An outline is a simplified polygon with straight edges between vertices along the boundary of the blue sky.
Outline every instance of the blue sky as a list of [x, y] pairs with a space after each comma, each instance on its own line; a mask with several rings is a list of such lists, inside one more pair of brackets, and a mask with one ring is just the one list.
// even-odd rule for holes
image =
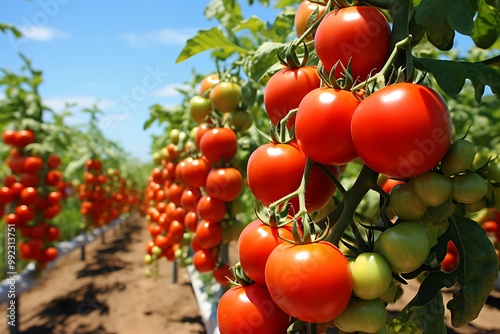
[[[126, 150], [144, 161], [151, 161], [151, 134], [161, 133], [161, 128], [155, 127], [145, 132], [141, 128], [149, 115], [147, 110], [152, 104], [174, 105], [182, 101], [174, 88], [190, 78], [192, 69], [196, 68], [198, 73], [208, 73], [214, 70], [214, 63], [209, 58], [209, 53], [202, 53], [179, 64], [174, 63], [187, 39], [195, 35], [196, 31], [214, 26], [215, 22], [208, 22], [202, 14], [208, 1], [125, 0], [117, 1], [87, 0], [4, 0], [0, 5], [0, 22], [15, 24], [27, 37], [18, 41], [10, 35], [0, 35], [0, 67], [19, 72], [22, 62], [17, 53], [21, 52], [34, 62], [32, 66], [43, 71], [44, 82], [40, 87], [40, 92], [45, 103], [57, 110], [61, 110], [67, 101], [76, 103], [81, 107], [90, 107], [96, 102], [105, 113], [101, 118], [101, 125], [107, 137], [120, 142]], [[272, 20], [275, 16], [275, 10], [255, 5], [244, 9], [244, 16], [257, 15], [264, 19]], [[74, 124], [87, 120], [82, 114], [77, 113], [68, 121]]]

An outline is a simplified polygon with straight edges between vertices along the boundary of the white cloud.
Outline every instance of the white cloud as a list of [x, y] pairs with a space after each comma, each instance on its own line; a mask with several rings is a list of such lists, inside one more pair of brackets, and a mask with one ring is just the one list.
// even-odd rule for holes
[[178, 45], [184, 44], [187, 40], [195, 35], [198, 29], [186, 28], [182, 28], [174, 29], [170, 28], [166, 28], [161, 30], [151, 32], [141, 33], [127, 33], [120, 35], [120, 38], [129, 44], [132, 48], [145, 48], [155, 44]]
[[165, 97], [172, 97], [180, 95], [180, 93], [176, 90], [179, 89], [188, 89], [188, 86], [181, 84], [171, 84], [164, 86], [152, 92], [152, 96], [164, 98]]
[[100, 109], [104, 111], [110, 109], [114, 107], [116, 103], [109, 99], [99, 99], [95, 97], [85, 96], [64, 96], [62, 97], [52, 97], [44, 99], [44, 103], [51, 108], [56, 112], [60, 112], [64, 110], [67, 104], [76, 104], [75, 108], [81, 109], [93, 107], [95, 104]]
[[70, 35], [65, 32], [58, 30], [54, 28], [43, 26], [25, 26], [21, 27], [21, 31], [26, 38], [37, 41], [44, 42], [57, 39], [66, 39]]

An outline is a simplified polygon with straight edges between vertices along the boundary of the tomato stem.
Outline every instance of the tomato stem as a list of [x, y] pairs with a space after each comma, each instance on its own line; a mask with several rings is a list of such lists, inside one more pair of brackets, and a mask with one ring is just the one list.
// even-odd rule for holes
[[[377, 185], [378, 173], [369, 168], [368, 166], [364, 165], [357, 179], [351, 189], [348, 190], [343, 196], [343, 207], [339, 218], [335, 225], [331, 234], [327, 239], [329, 241], [338, 247], [341, 238], [345, 230], [353, 221], [353, 217], [356, 210], [361, 201], [369, 190], [373, 188]], [[335, 213], [340, 206], [340, 204], [331, 214]]]
[[341, 193], [342, 194], [344, 194], [346, 191], [342, 184], [328, 168], [326, 168], [326, 166], [322, 164], [316, 163], [316, 166], [321, 169], [322, 172], [334, 183], [336, 187]]

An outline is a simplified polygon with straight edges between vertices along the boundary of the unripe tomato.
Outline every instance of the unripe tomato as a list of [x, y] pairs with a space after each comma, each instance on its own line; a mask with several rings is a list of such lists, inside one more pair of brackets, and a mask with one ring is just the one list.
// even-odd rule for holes
[[200, 82], [199, 91], [199, 95], [205, 97], [209, 91], [213, 86], [219, 82], [219, 78], [218, 74], [214, 73], [209, 75], [208, 75]]
[[231, 82], [220, 82], [213, 86], [213, 87], [209, 94], [213, 109], [221, 113], [228, 112], [234, 112], [237, 108], [243, 97], [241, 87], [239, 84]]
[[189, 111], [191, 116], [195, 121], [199, 123], [203, 122], [211, 110], [211, 100], [198, 95], [195, 95], [190, 99], [189, 104]]
[[[312, 2], [305, 0], [299, 4], [296, 12], [294, 20], [295, 31], [296, 31], [298, 37], [301, 37], [309, 27], [313, 24], [324, 14], [326, 7], [325, 5]], [[311, 34], [306, 37], [306, 40], [312, 40], [314, 36], [314, 30]], [[311, 16], [314, 12], [316, 16]]]
[[471, 174], [457, 175], [451, 179], [452, 185], [452, 196], [454, 200], [460, 203], [468, 204], [476, 202], [480, 200], [487, 194], [488, 190], [488, 186], [487, 181], [482, 178], [479, 174], [473, 173], [469, 173]]
[[376, 242], [375, 250], [383, 256], [388, 262], [393, 270], [397, 272], [404, 273], [412, 272], [421, 266], [425, 262], [429, 255], [430, 251], [430, 242], [428, 233], [425, 227], [420, 223], [416, 221], [405, 221], [389, 228], [380, 235]]
[[383, 295], [390, 286], [392, 281], [392, 273], [390, 265], [382, 255], [372, 252], [365, 252], [358, 255], [355, 260], [351, 263], [351, 267], [354, 293], [361, 299], [370, 300], [378, 298]]
[[414, 189], [413, 182], [408, 182], [410, 183], [398, 185], [393, 188], [390, 194], [390, 208], [395, 215], [404, 220], [415, 220], [419, 219], [424, 215], [427, 210], [427, 206], [425, 204], [417, 194]]
[[387, 316], [387, 312], [385, 306], [382, 301], [376, 299], [372, 300], [352, 300], [342, 314], [335, 319], [335, 324], [341, 331], [351, 333], [357, 332], [370, 333], [376, 333], [384, 327]]
[[452, 189], [452, 185], [451, 181], [448, 177], [433, 171], [432, 171], [416, 176], [413, 182], [414, 189], [420, 199], [428, 206], [432, 207], [436, 207], [442, 204], [451, 197]]
[[463, 139], [459, 139], [451, 144], [449, 150], [443, 158], [440, 165], [440, 168], [443, 173], [448, 176], [455, 175], [468, 169], [472, 166], [477, 149], [476, 149], [475, 145], [468, 141]]

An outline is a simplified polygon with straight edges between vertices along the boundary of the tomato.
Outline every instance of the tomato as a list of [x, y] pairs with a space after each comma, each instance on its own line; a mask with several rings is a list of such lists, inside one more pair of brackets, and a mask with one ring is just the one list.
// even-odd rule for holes
[[266, 287], [259, 284], [252, 284], [247, 286], [237, 286], [233, 287], [224, 293], [219, 302], [217, 310], [217, 320], [218, 328], [221, 334], [245, 333], [246, 334], [267, 334], [286, 333], [289, 322], [289, 315], [282, 311], [273, 301]]
[[197, 207], [197, 212], [200, 218], [206, 220], [213, 222], [218, 222], [223, 219], [226, 213], [226, 206], [225, 202], [212, 198], [207, 195], [203, 195], [198, 202]]
[[181, 205], [181, 199], [184, 189], [184, 187], [183, 187], [177, 183], [172, 183], [168, 188], [166, 192], [166, 197], [167, 195], [168, 200], [172, 202], [177, 206]]
[[209, 249], [213, 248], [217, 246], [221, 243], [222, 239], [222, 229], [218, 222], [212, 222], [205, 220], [201, 220], [197, 226], [195, 232], [197, 239], [198, 243], [202, 249]]
[[421, 266], [425, 262], [429, 255], [430, 251], [430, 242], [428, 233], [425, 227], [420, 223], [416, 221], [404, 221], [385, 230], [379, 237], [376, 242], [376, 246], [375, 250], [383, 256], [388, 262], [393, 270], [397, 272], [404, 273], [412, 272]]
[[16, 131], [9, 129], [7, 129], [3, 131], [2, 135], [2, 139], [5, 144], [12, 146], [16, 146], [17, 144]]
[[[294, 21], [294, 26], [298, 37], [301, 37], [309, 27], [317, 21], [317, 18], [321, 17], [324, 13], [326, 9], [326, 5], [315, 3], [307, 0], [303, 0], [299, 5], [295, 14]], [[306, 37], [306, 40], [312, 40], [314, 36], [314, 30], [311, 34]], [[316, 19], [314, 20], [312, 14], [316, 12]]]
[[[320, 86], [320, 79], [317, 73], [317, 68], [314, 66], [305, 66], [296, 68], [284, 67], [274, 74], [269, 80], [266, 85], [264, 93], [264, 104], [266, 112], [271, 122], [275, 125], [288, 114], [290, 110], [298, 108], [301, 101], [306, 94]], [[295, 115], [290, 118], [287, 124], [289, 128], [295, 123]]]
[[456, 269], [459, 263], [459, 256], [458, 254], [454, 254], [450, 252], [447, 252], [442, 262], [441, 263], [441, 270], [446, 273], [452, 272], [452, 271]]
[[194, 211], [188, 211], [185, 216], [184, 220], [184, 224], [187, 230], [191, 232], [195, 232], [198, 224], [198, 216], [196, 212]]
[[26, 187], [21, 190], [20, 197], [20, 203], [28, 205], [30, 204], [34, 204], [38, 197], [38, 192], [36, 188], [32, 187]]
[[[247, 182], [250, 189], [256, 199], [266, 206], [297, 190], [301, 182], [306, 162], [306, 157], [296, 144], [277, 144], [269, 143], [260, 146], [250, 154], [247, 166]], [[306, 187], [306, 207], [309, 212], [317, 211], [329, 202], [335, 191], [335, 186], [321, 170], [314, 165], [311, 169], [308, 181]], [[288, 206], [292, 214], [298, 211], [298, 199], [294, 198], [289, 202]], [[332, 167], [331, 172], [338, 177], [339, 174], [338, 167]]]
[[211, 129], [207, 123], [201, 123], [195, 128], [196, 130], [195, 137], [194, 135], [195, 144], [198, 149], [200, 148], [200, 145], [201, 139], [205, 133]]
[[223, 127], [211, 129], [204, 133], [200, 140], [200, 149], [202, 153], [207, 159], [211, 163], [216, 165], [222, 163], [227, 163], [233, 158], [236, 153], [238, 148], [237, 137], [233, 130]]
[[238, 257], [242, 268], [246, 275], [259, 284], [266, 285], [265, 276], [265, 266], [269, 256], [276, 246], [284, 241], [282, 238], [293, 240], [293, 236], [290, 227], [275, 228], [265, 224], [258, 220], [254, 220], [243, 229], [238, 239]]
[[488, 166], [486, 173], [486, 177], [490, 180], [496, 183], [500, 183], [500, 164], [497, 162], [499, 161], [491, 161], [489, 165]]
[[2, 204], [6, 204], [12, 202], [14, 199], [14, 195], [11, 189], [7, 186], [2, 186], [4, 187], [0, 187], [0, 203]]
[[35, 212], [32, 208], [26, 205], [17, 205], [14, 211], [16, 215], [20, 221], [21, 222], [25, 223], [35, 218], [36, 213]]
[[265, 279], [270, 293], [275, 303], [288, 314], [303, 321], [319, 323], [328, 321], [336, 317], [344, 311], [350, 299], [352, 291], [352, 277], [348, 261], [338, 248], [327, 242], [321, 241], [315, 243], [298, 245], [287, 243], [280, 243], [270, 254], [265, 267]]
[[416, 220], [421, 218], [425, 214], [427, 210], [427, 206], [425, 204], [417, 194], [414, 188], [413, 182], [408, 182], [410, 183], [398, 185], [393, 188], [390, 194], [390, 203], [389, 201], [390, 209], [395, 215], [404, 220]]
[[48, 158], [47, 159], [47, 165], [52, 169], [56, 169], [61, 166], [61, 161], [60, 157], [56, 154], [50, 154]]
[[22, 131], [16, 132], [16, 142], [17, 146], [24, 147], [30, 144], [35, 142], [35, 137], [34, 133], [30, 130], [20, 130]]
[[372, 252], [364, 252], [359, 254], [351, 264], [353, 291], [359, 298], [367, 300], [376, 299], [383, 295], [390, 286], [392, 281], [392, 273], [390, 265], [382, 255]]
[[352, 75], [354, 80], [364, 81], [370, 73], [374, 73], [382, 68], [388, 58], [390, 50], [390, 28], [386, 17], [374, 7], [364, 6], [353, 6], [334, 10], [324, 16], [316, 31], [314, 42], [317, 54], [327, 71], [331, 71], [332, 67], [338, 62], [340, 62], [335, 72], [335, 77], [340, 79], [342, 67], [347, 68], [349, 60], [351, 60]]
[[250, 112], [243, 110], [238, 110], [232, 113], [226, 113], [225, 116], [225, 120], [227, 120], [228, 125], [235, 131], [239, 132], [243, 132], [248, 130], [251, 126], [253, 123], [253, 116]]
[[471, 174], [457, 175], [451, 179], [452, 187], [452, 196], [454, 200], [458, 202], [467, 204], [476, 202], [480, 200], [487, 194], [488, 190], [488, 186], [487, 181], [482, 178], [479, 174], [473, 173], [469, 173]]
[[196, 251], [195, 252], [193, 256], [193, 264], [196, 270], [201, 273], [207, 273], [213, 270], [216, 266], [216, 261], [213, 254], [211, 250], [206, 250], [200, 249]]
[[195, 95], [190, 99], [189, 104], [189, 109], [190, 115], [195, 121], [199, 123], [203, 122], [211, 110], [211, 100], [198, 95]]
[[428, 172], [415, 177], [413, 181], [413, 187], [415, 192], [425, 205], [432, 207], [436, 207], [442, 204], [449, 199], [452, 193], [452, 184], [449, 177], [433, 171]]
[[205, 186], [206, 180], [211, 168], [209, 163], [207, 159], [203, 158], [195, 158], [187, 157], [178, 163], [175, 170], [175, 174], [177, 178], [177, 180], [186, 186], [196, 188]]
[[223, 263], [215, 268], [213, 271], [213, 274], [216, 281], [221, 285], [226, 286], [230, 285], [230, 280], [234, 282], [234, 277], [230, 269], [230, 267], [227, 263]]
[[60, 239], [60, 231], [58, 227], [56, 226], [48, 226], [45, 233], [46, 233], [47, 239], [47, 240], [52, 242], [56, 241]]
[[486, 221], [481, 224], [481, 225], [486, 232], [491, 233], [495, 233], [498, 229], [498, 223], [495, 221]]
[[200, 188], [185, 188], [182, 194], [181, 199], [181, 205], [187, 210], [192, 211], [196, 211], [196, 207], [199, 200], [202, 196], [202, 194]]
[[387, 316], [387, 312], [385, 306], [382, 301], [376, 299], [372, 300], [355, 300], [351, 301], [343, 313], [335, 319], [335, 323], [340, 331], [352, 333], [357, 332], [372, 333], [376, 333], [384, 327]]
[[217, 111], [221, 113], [228, 112], [234, 112], [237, 108], [243, 97], [241, 87], [239, 84], [232, 82], [219, 82], [213, 86], [210, 92], [209, 96], [212, 104], [212, 108]]
[[440, 168], [443, 173], [448, 176], [459, 174], [461, 172], [463, 172], [472, 167], [472, 166], [476, 152], [477, 151], [475, 145], [468, 141], [463, 139], [459, 139], [451, 144], [449, 150], [443, 158], [440, 165]]
[[356, 150], [352, 141], [351, 128], [351, 119], [354, 112], [360, 101], [349, 91], [324, 87], [309, 92], [302, 100], [299, 105], [295, 123], [295, 135], [300, 149], [311, 159], [322, 164], [333, 165], [345, 164], [352, 161], [358, 157]]
[[209, 91], [213, 86], [219, 82], [219, 78], [218, 74], [214, 73], [209, 75], [203, 78], [204, 79], [200, 82], [199, 91], [199, 95], [202, 96], [206, 96]]
[[398, 83], [380, 89], [362, 101], [354, 113], [351, 126], [354, 145], [360, 157], [366, 165], [375, 171], [396, 178], [409, 178], [427, 172], [437, 165], [446, 153], [450, 145], [452, 125], [448, 108], [442, 97], [431, 88], [417, 84], [405, 83]]
[[208, 176], [206, 180], [206, 184], [205, 188], [207, 195], [215, 199], [225, 202], [230, 202], [234, 200], [238, 197], [242, 190], [243, 185], [242, 176], [238, 169], [231, 167], [225, 168], [218, 168], [212, 171]]
[[387, 178], [381, 185], [381, 187], [385, 192], [389, 194], [395, 186], [400, 184], [404, 184], [407, 183], [401, 180], [398, 180], [390, 178]]
[[42, 168], [43, 166], [43, 162], [41, 158], [40, 157], [32, 156], [28, 156], [24, 159], [23, 166], [23, 170], [28, 173], [35, 173], [39, 172]]
[[61, 171], [57, 170], [50, 170], [46, 173], [45, 178], [45, 183], [48, 185], [52, 186], [56, 186], [62, 179], [62, 175]]

